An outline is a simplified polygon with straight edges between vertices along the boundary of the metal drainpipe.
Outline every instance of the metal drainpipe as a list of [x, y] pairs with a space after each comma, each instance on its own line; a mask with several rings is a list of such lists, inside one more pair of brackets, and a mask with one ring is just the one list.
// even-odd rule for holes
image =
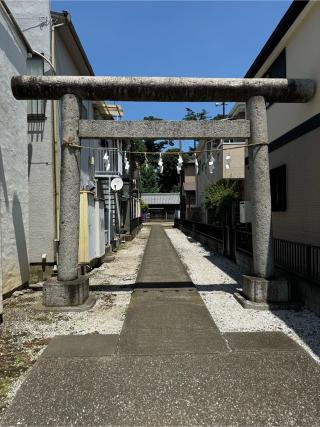
[[132, 169], [133, 167], [131, 159], [131, 147], [130, 145], [128, 156], [130, 160], [129, 179], [129, 186], [128, 190], [129, 198], [128, 197], [129, 203], [129, 221], [130, 235], [132, 231], [132, 221], [133, 217], [132, 208]]
[[[55, 236], [54, 241], [58, 242], [60, 237], [59, 234], [60, 210], [60, 200], [59, 177], [59, 161], [58, 138], [58, 132], [57, 109], [57, 101], [52, 99], [52, 127], [53, 149], [53, 179], [54, 193], [55, 215]], [[51, 62], [55, 72], [56, 67], [55, 46], [55, 29], [65, 25], [64, 23], [60, 23], [62, 24], [52, 25], [51, 30]], [[55, 245], [54, 249], [54, 253], [55, 263], [58, 264], [58, 245]]]
[[111, 242], [111, 180], [109, 176], [108, 181], [108, 244], [110, 248]]
[[[55, 233], [54, 242], [58, 242], [59, 238], [59, 206], [60, 200], [58, 176], [57, 166], [58, 164], [58, 156], [57, 137], [56, 139], [57, 131], [57, 126], [56, 101], [53, 99], [51, 103], [52, 107], [52, 127], [53, 149], [53, 173], [54, 183], [53, 183], [55, 199]], [[47, 58], [41, 53], [33, 49], [32, 50], [32, 54], [40, 57], [49, 64], [52, 74], [52, 75], [56, 75], [55, 53], [54, 48], [55, 42], [54, 33], [54, 29], [61, 26], [66, 25], [62, 23], [51, 27], [51, 51], [50, 55], [51, 61]], [[54, 244], [54, 251], [55, 269], [57, 268], [58, 258], [58, 246]]]

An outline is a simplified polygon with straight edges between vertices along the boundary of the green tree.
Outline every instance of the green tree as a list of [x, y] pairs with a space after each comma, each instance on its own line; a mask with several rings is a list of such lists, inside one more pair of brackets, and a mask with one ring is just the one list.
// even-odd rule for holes
[[[141, 154], [145, 152], [150, 153], [158, 153], [162, 152], [165, 147], [174, 145], [172, 141], [162, 140], [153, 140], [148, 139], [146, 140], [134, 140], [132, 143], [132, 157], [135, 161], [139, 163], [140, 167], [140, 190], [143, 192], [159, 192], [159, 177], [158, 166], [159, 156], [155, 154]], [[163, 120], [154, 116], [146, 116], [144, 120], [148, 121], [159, 120]]]
[[209, 112], [204, 109], [203, 109], [199, 112], [195, 112], [190, 108], [186, 108], [186, 113], [184, 117], [183, 116], [183, 120], [210, 120]]
[[209, 120], [211, 119], [209, 115], [209, 111], [208, 113], [205, 109], [203, 109], [198, 113], [197, 114], [197, 120]]
[[149, 208], [149, 205], [146, 203], [141, 199], [140, 201], [140, 205], [142, 212], [147, 212]]
[[[178, 155], [167, 155], [163, 154], [163, 173], [159, 175], [159, 186], [160, 192], [171, 192], [180, 188], [180, 176], [177, 172], [177, 163]], [[177, 148], [171, 148], [165, 151], [168, 152], [177, 152]]]
[[211, 119], [213, 120], [221, 120], [225, 118], [223, 115], [224, 114], [218, 114]]
[[210, 185], [205, 188], [204, 195], [204, 199], [206, 208], [212, 209], [215, 219], [221, 222], [223, 222], [225, 212], [230, 206], [232, 202], [239, 199], [243, 190], [243, 185], [242, 181], [238, 180], [229, 180], [223, 179], [216, 183]]
[[183, 120], [189, 121], [190, 120], [197, 120], [197, 114], [190, 108], [186, 108], [186, 113], [184, 117], [183, 116]]
[[[179, 192], [181, 184], [180, 183], [181, 179], [179, 174], [177, 172], [178, 154], [181, 151], [176, 148], [169, 148], [164, 152], [163, 159], [163, 174], [159, 174], [159, 181], [158, 181], [160, 192]], [[185, 162], [186, 161], [189, 160], [192, 156], [188, 153], [181, 153], [181, 156]], [[164, 153], [171, 153], [178, 153], [174, 155], [167, 155]]]
[[141, 167], [140, 171], [141, 187], [141, 191], [143, 192], [147, 192], [154, 193], [159, 191], [157, 172], [155, 168], [150, 164], [148, 164], [144, 163]]

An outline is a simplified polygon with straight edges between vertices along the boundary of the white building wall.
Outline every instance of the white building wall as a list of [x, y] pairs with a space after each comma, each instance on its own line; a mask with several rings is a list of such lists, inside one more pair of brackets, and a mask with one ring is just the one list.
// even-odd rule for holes
[[[59, 200], [59, 189], [60, 165], [57, 164], [56, 175], [54, 168], [53, 122], [52, 111], [52, 101], [47, 101], [46, 106], [46, 121], [40, 126], [29, 124], [29, 192], [30, 216], [30, 254], [29, 259], [30, 263], [41, 263], [41, 257], [44, 252], [47, 256], [47, 262], [54, 262], [54, 239], [58, 237], [58, 231], [56, 227], [56, 218], [58, 214], [56, 206], [55, 181], [57, 182], [57, 199]], [[16, 19], [33, 49], [44, 54], [46, 58], [55, 63], [57, 75], [81, 75], [74, 59], [75, 53], [70, 51], [65, 45], [63, 40], [59, 33], [61, 27], [55, 28], [55, 44], [54, 48], [55, 62], [51, 56], [52, 28], [50, 5], [50, 0], [38, 0], [25, 2], [21, 0], [9, 0], [9, 4]], [[92, 176], [88, 161], [89, 154], [83, 150], [81, 158], [81, 186], [84, 188]], [[61, 127], [61, 113], [60, 102], [56, 102], [57, 114], [57, 138], [58, 142], [56, 146], [58, 159], [60, 159]], [[92, 103], [85, 102], [89, 118], [93, 118]], [[49, 65], [45, 63], [45, 74], [52, 74]]]
[[28, 250], [29, 227], [28, 222], [28, 155], [26, 109], [26, 102], [14, 100], [11, 90], [11, 79], [13, 75], [25, 74], [27, 53], [26, 47], [7, 15], [2, 5], [0, 4], [0, 130], [1, 135], [0, 146], [0, 265], [0, 300], [2, 292], [7, 293], [22, 284], [27, 282], [29, 277]]
[[[41, 257], [44, 252], [47, 256], [47, 262], [54, 262], [55, 216], [54, 171], [52, 135], [52, 127], [51, 102], [46, 102], [46, 119], [44, 123], [29, 123], [28, 127], [29, 135], [28, 147], [29, 155], [29, 197], [30, 219], [29, 223], [30, 231], [30, 246], [29, 259], [30, 263], [41, 263]], [[27, 2], [19, 0], [6, 0], [15, 18], [32, 48], [37, 51], [44, 54], [46, 58], [51, 59], [51, 25], [50, 4], [49, 0], [38, 1], [28, 0]], [[45, 74], [51, 74], [50, 67], [45, 63]]]

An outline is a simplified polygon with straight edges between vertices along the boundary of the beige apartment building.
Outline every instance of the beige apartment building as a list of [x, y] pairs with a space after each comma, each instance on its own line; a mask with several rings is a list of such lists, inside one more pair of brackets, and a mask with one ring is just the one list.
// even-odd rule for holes
[[[201, 141], [196, 149], [200, 152], [197, 157], [199, 168], [196, 178], [196, 209], [198, 221], [208, 223], [208, 213], [204, 203], [204, 192], [207, 187], [224, 179], [238, 179], [243, 180], [245, 175], [245, 150], [246, 140], [239, 140], [235, 138], [228, 140], [223, 140]], [[245, 117], [245, 104], [239, 103], [234, 106], [226, 120], [240, 119]], [[212, 156], [214, 160], [214, 170], [210, 169], [209, 161]]]
[[187, 220], [191, 220], [195, 219], [196, 211], [196, 180], [195, 159], [187, 161], [184, 165], [182, 176], [181, 201], [181, 217]]
[[[318, 89], [312, 101], [304, 104], [272, 104], [267, 106], [268, 128], [269, 133], [270, 173], [272, 200], [272, 209], [275, 261], [281, 273], [285, 273], [291, 282], [292, 298], [302, 299], [309, 308], [320, 313], [320, 172], [319, 164], [320, 152], [320, 90]], [[319, 51], [320, 29], [320, 2], [312, 1], [294, 1], [249, 69], [245, 77], [286, 78], [309, 78], [315, 80], [319, 89], [320, 83], [320, 58]], [[237, 241], [237, 249], [245, 249], [239, 258], [243, 262], [245, 251], [250, 252], [250, 242], [241, 241], [241, 232]], [[246, 165], [246, 176], [250, 171]], [[247, 199], [250, 193], [246, 187]]]
[[[273, 217], [274, 237], [314, 245], [320, 245], [320, 170], [319, 166], [320, 150], [320, 93], [318, 89], [316, 95], [311, 102], [304, 104], [273, 104], [268, 106], [268, 123], [270, 146], [270, 166], [271, 182], [273, 189]], [[308, 1], [295, 1], [291, 6], [244, 77], [271, 77], [308, 78], [315, 79], [319, 88], [320, 82], [320, 58], [319, 51], [320, 29], [320, 2]]]

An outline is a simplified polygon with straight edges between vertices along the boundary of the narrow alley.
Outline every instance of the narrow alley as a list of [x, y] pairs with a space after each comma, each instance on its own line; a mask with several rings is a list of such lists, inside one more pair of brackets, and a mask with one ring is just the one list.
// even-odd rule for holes
[[320, 1], [303, 0], [263, 1], [178, 1], [0, 0], [0, 427], [21, 426], [320, 426], [320, 167], [320, 66], [318, 42], [320, 38]]

